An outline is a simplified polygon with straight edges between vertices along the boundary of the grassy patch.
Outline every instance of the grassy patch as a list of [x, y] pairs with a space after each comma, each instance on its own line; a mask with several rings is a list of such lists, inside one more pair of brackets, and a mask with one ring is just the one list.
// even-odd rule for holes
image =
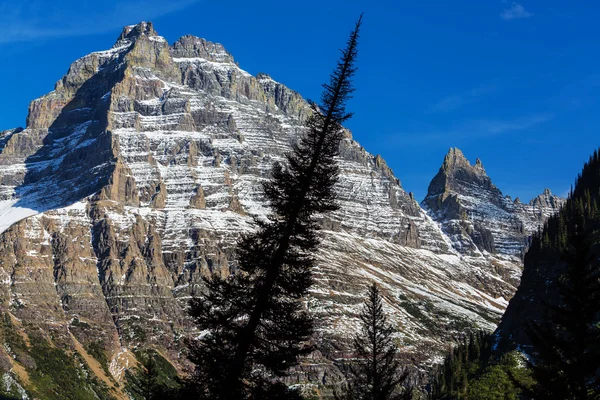
[[403, 295], [399, 297], [401, 300], [399, 304], [406, 312], [417, 320], [420, 324], [424, 326], [430, 331], [435, 331], [437, 327], [433, 320], [423, 313], [418, 305], [410, 301]]
[[106, 353], [102, 344], [102, 341], [96, 341], [94, 342], [88, 343], [85, 347], [86, 352], [99, 362], [102, 368], [108, 377], [112, 376], [109, 370], [109, 364], [107, 356], [106, 358]]
[[[170, 362], [163, 357], [156, 351], [152, 349], [138, 349], [133, 351], [134, 355], [142, 364], [152, 356], [156, 365], [156, 390], [161, 393], [168, 393], [177, 390], [180, 386], [180, 382], [177, 371]], [[126, 390], [135, 400], [142, 399], [136, 392], [135, 387], [139, 385], [143, 374], [143, 364], [139, 366], [133, 369], [126, 371]]]
[[[35, 327], [18, 327], [14, 325], [9, 315], [5, 312], [1, 318], [0, 325], [2, 344], [8, 355], [25, 368], [29, 378], [26, 389], [31, 393], [32, 397], [41, 400], [107, 400], [113, 398], [108, 394], [109, 388], [88, 371], [86, 363], [78, 354], [58, 347], [53, 344]], [[8, 393], [0, 393], [0, 398], [11, 398], [17, 388], [14, 384]], [[20, 328], [26, 330], [29, 334], [28, 344], [25, 340], [25, 334], [19, 333]], [[94, 357], [99, 356], [93, 347]]]
[[35, 360], [36, 368], [30, 372], [34, 396], [39, 399], [92, 400], [98, 399], [107, 400], [112, 398], [108, 393], [110, 388], [91, 375], [85, 366], [85, 362], [76, 354], [71, 354], [64, 350], [53, 346], [39, 334], [32, 341], [31, 355]]

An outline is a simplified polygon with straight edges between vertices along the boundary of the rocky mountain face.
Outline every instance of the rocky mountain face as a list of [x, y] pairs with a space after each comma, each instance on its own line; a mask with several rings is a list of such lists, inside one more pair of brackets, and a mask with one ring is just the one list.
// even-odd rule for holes
[[[133, 348], [153, 347], [183, 372], [188, 368], [181, 339], [197, 333], [183, 311], [190, 296], [202, 295], [202, 276], [209, 274], [227, 275], [236, 269], [234, 247], [239, 234], [254, 229], [253, 219], [266, 216], [260, 183], [269, 177], [270, 169], [302, 134], [309, 109], [303, 97], [264, 74], [254, 76], [242, 70], [222, 45], [186, 35], [171, 46], [147, 22], [125, 28], [112, 49], [90, 54], [74, 62], [52, 92], [30, 103], [27, 127], [0, 132], [0, 310], [25, 339], [40, 331], [54, 346], [82, 356], [91, 371], [122, 395], [123, 370], [134, 363]], [[494, 329], [518, 283], [527, 236], [562, 202], [548, 192], [527, 205], [507, 200], [491, 182], [480, 162], [472, 167], [459, 150], [451, 150], [431, 184], [422, 208], [405, 190], [381, 157], [370, 154], [347, 133], [340, 147], [339, 211], [322, 219], [322, 248], [315, 273], [316, 283], [305, 303], [317, 319], [317, 351], [290, 376], [289, 381], [319, 391], [341, 378], [335, 361], [348, 355], [348, 342], [357, 328], [357, 317], [368, 283], [379, 282], [404, 353], [413, 362], [416, 379], [438, 360], [452, 338], [470, 328]], [[0, 348], [0, 365], [6, 375], [26, 386], [33, 367], [6, 347]], [[91, 365], [108, 359], [105, 370]]]
[[450, 237], [455, 248], [463, 254], [477, 255], [492, 254], [523, 257], [528, 245], [531, 233], [543, 225], [549, 216], [556, 213], [565, 200], [553, 195], [548, 188], [543, 193], [525, 204], [517, 198], [513, 201], [495, 186], [487, 174], [480, 159], [476, 160], [475, 165], [471, 165], [460, 150], [452, 148], [446, 156], [441, 168], [430, 184], [427, 195], [421, 205], [429, 212], [432, 218], [440, 223], [444, 232]]

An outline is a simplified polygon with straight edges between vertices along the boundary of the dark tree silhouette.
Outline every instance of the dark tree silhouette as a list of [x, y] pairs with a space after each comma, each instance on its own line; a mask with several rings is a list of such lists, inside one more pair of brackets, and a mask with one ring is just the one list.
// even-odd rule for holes
[[360, 315], [361, 325], [361, 330], [354, 339], [354, 350], [357, 361], [350, 366], [350, 375], [347, 390], [341, 397], [348, 400], [398, 400], [409, 399], [411, 394], [408, 389], [403, 389], [401, 384], [406, 380], [408, 372], [402, 373], [400, 365], [397, 359], [397, 348], [393, 342], [393, 331], [383, 310], [382, 299], [377, 285], [373, 283], [369, 288], [366, 301]]
[[559, 302], [546, 303], [547, 313], [546, 318], [531, 324], [528, 331], [529, 337], [533, 346], [534, 358], [530, 365], [534, 372], [534, 376], [538, 384], [535, 389], [535, 395], [547, 398], [558, 398], [572, 400], [600, 399], [600, 330], [599, 326], [600, 298], [600, 271], [598, 235], [594, 235], [596, 244], [594, 250], [592, 244], [593, 238], [586, 234], [581, 229], [575, 234], [569, 234], [568, 249], [563, 252], [562, 257], [566, 265], [566, 270], [557, 284], [559, 296]]
[[196, 366], [193, 382], [199, 397], [219, 400], [292, 398], [298, 396], [276, 381], [292, 366], [297, 364], [298, 358], [312, 350], [307, 344], [313, 331], [312, 320], [305, 310], [301, 302], [312, 283], [312, 269], [316, 250], [319, 243], [317, 216], [338, 209], [334, 187], [338, 177], [338, 167], [335, 160], [343, 134], [342, 123], [352, 116], [344, 108], [353, 91], [351, 79], [354, 74], [361, 17], [352, 32], [338, 64], [323, 92], [319, 106], [311, 102], [312, 114], [306, 122], [307, 132], [287, 156], [287, 165], [277, 164], [273, 167], [271, 180], [264, 185], [264, 193], [272, 210], [267, 221], [257, 221], [257, 229], [255, 233], [244, 236], [238, 244], [239, 271], [225, 279], [216, 276], [206, 279], [206, 294], [190, 301], [190, 314], [204, 333], [201, 339], [190, 342], [190, 359]]
[[600, 213], [597, 206], [600, 201], [600, 158], [597, 150], [585, 165], [567, 201], [558, 214], [550, 219], [544, 230], [535, 237], [530, 251], [527, 256], [525, 268], [542, 266], [546, 270], [558, 271], [553, 279], [546, 281], [546, 296], [533, 299], [541, 303], [545, 314], [528, 325], [527, 332], [532, 345], [527, 351], [532, 355], [530, 366], [538, 383], [532, 395], [536, 398], [587, 399], [600, 399]]
[[157, 400], [161, 399], [161, 389], [158, 381], [159, 373], [157, 364], [153, 354], [149, 353], [140, 359], [140, 365], [136, 369], [134, 374], [129, 373], [127, 376], [128, 384], [130, 391], [138, 398], [146, 400]]
[[443, 364], [439, 366], [432, 379], [429, 391], [431, 399], [464, 399], [469, 398], [469, 382], [478, 378], [483, 374], [486, 367], [492, 363], [492, 349], [494, 342], [494, 336], [488, 332], [482, 331], [468, 333], [446, 356]]

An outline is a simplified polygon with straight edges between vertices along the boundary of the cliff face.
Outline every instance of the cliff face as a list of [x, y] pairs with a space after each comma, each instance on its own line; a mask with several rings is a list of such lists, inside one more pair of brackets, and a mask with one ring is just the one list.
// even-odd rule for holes
[[[300, 95], [262, 73], [255, 77], [239, 68], [230, 54], [220, 45], [187, 35], [171, 46], [147, 23], [126, 27], [112, 49], [91, 54], [74, 62], [53, 92], [31, 103], [26, 128], [0, 133], [0, 271], [0, 307], [3, 313], [23, 322], [22, 334], [41, 328], [60, 346], [78, 352], [76, 344], [100, 346], [110, 365], [110, 376], [118, 381], [132, 357], [128, 349], [138, 346], [153, 346], [183, 371], [187, 367], [181, 339], [196, 332], [183, 311], [190, 296], [201, 295], [203, 274], [228, 275], [235, 267], [234, 245], [239, 234], [253, 229], [253, 218], [266, 215], [260, 183], [268, 178], [272, 163], [277, 162], [304, 131], [303, 122], [310, 110]], [[451, 337], [470, 327], [493, 329], [518, 283], [520, 260], [515, 256], [523, 251], [527, 229], [543, 220], [534, 206], [508, 204], [478, 164], [473, 168], [455, 150], [431, 185], [425, 204], [441, 224], [441, 228], [402, 187], [382, 158], [368, 153], [347, 132], [340, 149], [339, 211], [322, 219], [323, 244], [315, 274], [316, 283], [306, 304], [318, 319], [315, 340], [320, 350], [291, 377], [289, 382], [327, 385], [338, 372], [332, 360], [346, 355], [348, 341], [357, 327], [357, 315], [367, 283], [379, 281], [405, 352], [421, 368], [435, 362]], [[490, 209], [502, 217], [489, 224], [484, 220]], [[464, 209], [472, 220], [461, 219]], [[539, 202], [559, 201], [549, 196]]]
[[481, 161], [477, 159], [475, 165], [471, 165], [459, 149], [451, 148], [445, 158], [441, 168], [430, 184], [427, 195], [421, 206], [430, 212], [434, 220], [440, 223], [443, 231], [451, 238], [454, 248], [463, 254], [480, 255], [484, 253], [496, 254], [500, 256], [517, 256], [522, 258], [527, 248], [531, 234], [559, 209], [565, 200], [551, 194], [548, 189], [527, 204], [522, 204], [518, 198], [513, 202], [509, 196], [503, 196], [502, 192], [494, 185], [485, 170]]

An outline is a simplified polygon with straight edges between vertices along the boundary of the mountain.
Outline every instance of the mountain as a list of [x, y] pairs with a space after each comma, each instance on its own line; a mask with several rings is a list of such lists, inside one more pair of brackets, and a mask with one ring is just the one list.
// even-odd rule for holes
[[[139, 348], [152, 347], [183, 372], [189, 367], [183, 351], [183, 338], [198, 333], [184, 311], [189, 297], [202, 294], [202, 276], [236, 271], [235, 244], [240, 234], [254, 229], [254, 219], [267, 215], [260, 183], [268, 178], [272, 164], [280, 160], [305, 129], [303, 123], [310, 111], [306, 101], [298, 94], [265, 74], [254, 76], [242, 70], [222, 45], [186, 35], [170, 46], [148, 22], [126, 27], [112, 49], [92, 53], [74, 62], [52, 92], [30, 103], [26, 127], [0, 133], [0, 308], [4, 317], [4, 347], [0, 349], [0, 367], [6, 377], [35, 392], [38, 384], [34, 362], [42, 362], [27, 343], [42, 344], [72, 358], [114, 396], [122, 396], [124, 370], [133, 364]], [[365, 151], [346, 130], [340, 149], [339, 211], [321, 219], [323, 243], [313, 288], [305, 303], [317, 319], [316, 352], [289, 377], [289, 382], [320, 390], [341, 378], [335, 361], [348, 355], [349, 341], [358, 326], [357, 317], [368, 283], [379, 282], [392, 321], [398, 329], [403, 353], [413, 360], [416, 379], [426, 375], [428, 366], [439, 361], [450, 340], [470, 328], [494, 329], [518, 283], [526, 238], [561, 201], [548, 193], [528, 205], [514, 204], [503, 198], [480, 165], [470, 166], [460, 151], [452, 149], [432, 184], [423, 209], [401, 185], [383, 159]], [[104, 390], [86, 383], [84, 388], [91, 397]]]
[[564, 199], [552, 195], [549, 189], [545, 189], [543, 193], [526, 204], [521, 203], [518, 198], [512, 201], [509, 196], [503, 196], [502, 192], [493, 184], [486, 172], [480, 159], [476, 160], [475, 165], [471, 165], [459, 149], [450, 149], [438, 173], [431, 182], [422, 205], [441, 226], [443, 231], [451, 238], [454, 247], [463, 254], [469, 254], [475, 256], [487, 253], [509, 256], [523, 257], [528, 247], [530, 235], [564, 204]]

